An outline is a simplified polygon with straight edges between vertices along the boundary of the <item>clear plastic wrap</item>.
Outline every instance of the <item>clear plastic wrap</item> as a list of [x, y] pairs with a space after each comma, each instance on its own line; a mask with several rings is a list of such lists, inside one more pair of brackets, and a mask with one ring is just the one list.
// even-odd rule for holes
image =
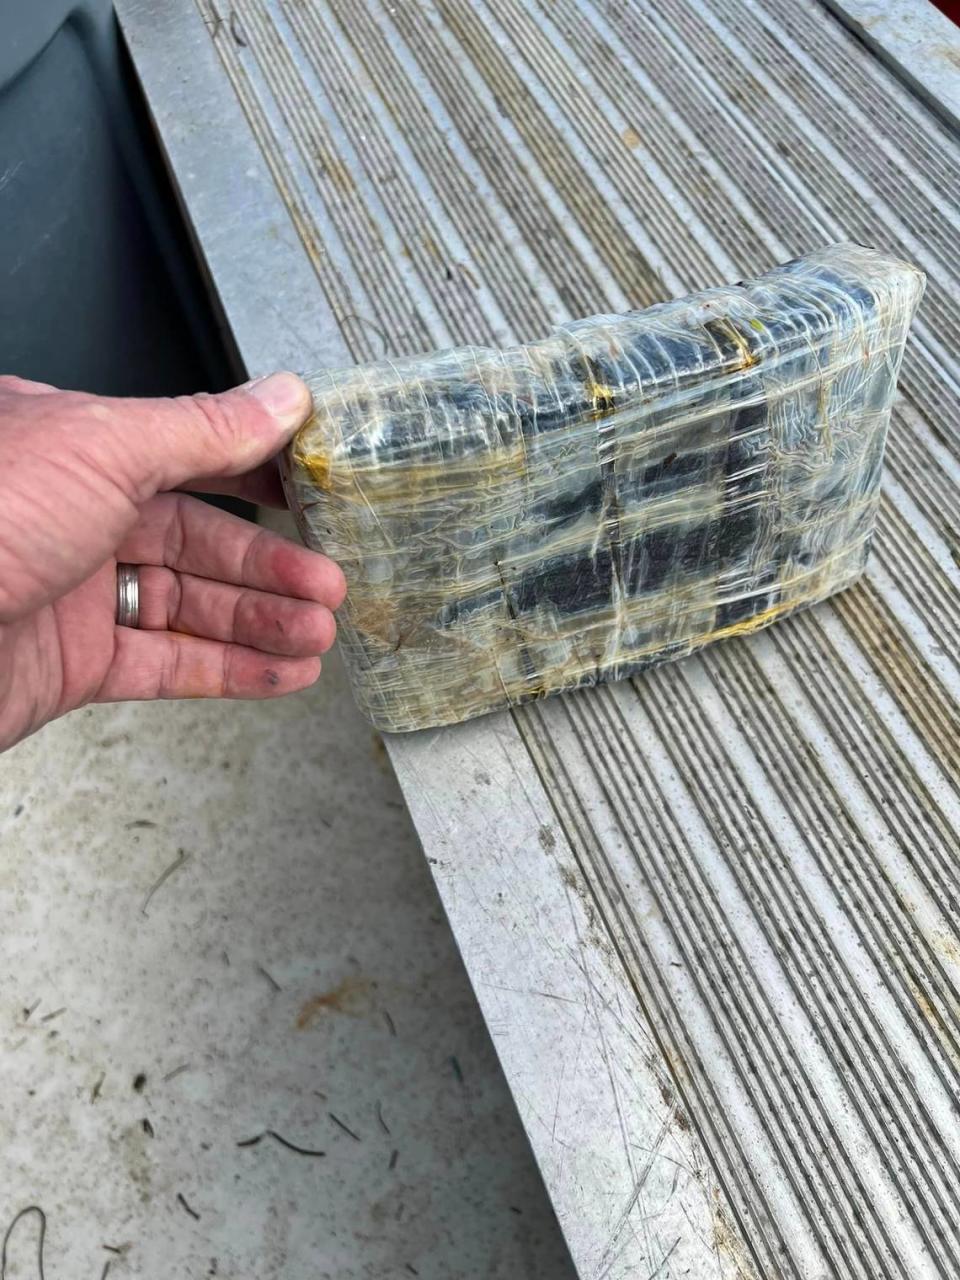
[[338, 620], [356, 699], [382, 731], [404, 731], [446, 724], [564, 690], [628, 676], [724, 637], [749, 632], [850, 585], [864, 568], [875, 517], [886, 430], [906, 334], [925, 282], [917, 269], [859, 246], [837, 245], [791, 262], [750, 283], [717, 289], [622, 316], [599, 316], [562, 326], [542, 341], [505, 350], [465, 348], [314, 376], [314, 414], [291, 446], [284, 467], [287, 493], [305, 542], [341, 563], [350, 589]]

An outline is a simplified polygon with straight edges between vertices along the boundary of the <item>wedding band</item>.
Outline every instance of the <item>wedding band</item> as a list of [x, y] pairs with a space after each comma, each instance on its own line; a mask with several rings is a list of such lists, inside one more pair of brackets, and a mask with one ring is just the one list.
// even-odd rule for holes
[[133, 628], [138, 627], [140, 606], [139, 587], [139, 569], [136, 565], [118, 564], [116, 577], [117, 585], [117, 600], [116, 625]]

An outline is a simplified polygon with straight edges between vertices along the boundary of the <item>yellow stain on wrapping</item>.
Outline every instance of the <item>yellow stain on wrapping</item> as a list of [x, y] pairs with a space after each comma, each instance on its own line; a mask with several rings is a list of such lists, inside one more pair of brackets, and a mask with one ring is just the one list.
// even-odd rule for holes
[[740, 353], [741, 361], [738, 367], [745, 369], [751, 367], [757, 363], [757, 358], [751, 350], [744, 339], [743, 335], [731, 324], [725, 324], [724, 327], [729, 333], [731, 337], [736, 344]]
[[592, 417], [597, 418], [605, 416], [613, 411], [615, 407], [615, 390], [607, 385], [599, 383], [591, 383], [588, 388], [593, 405]]
[[623, 130], [621, 135], [623, 142], [629, 149], [634, 150], [640, 145], [641, 139], [640, 135], [636, 129], [631, 126], [629, 126]]
[[[568, 660], [537, 676], [534, 683], [521, 678], [504, 682], [504, 690], [512, 705], [540, 699], [553, 692], [577, 686], [583, 677], [597, 669], [597, 658], [578, 653]], [[791, 600], [781, 602], [749, 618], [726, 627], [706, 631], [686, 639], [683, 654], [689, 655], [715, 641], [743, 636], [764, 628], [799, 607], [801, 601]], [[618, 655], [617, 660], [634, 663], [656, 655], [663, 647], [662, 639], [645, 648]], [[610, 668], [610, 663], [606, 661], [601, 665], [605, 674]]]
[[718, 315], [706, 326], [708, 332], [712, 329], [719, 330], [734, 343], [738, 350], [739, 359], [732, 369], [740, 370], [749, 368], [757, 364], [758, 358], [750, 349], [743, 335], [731, 322], [727, 317]]
[[[584, 676], [598, 669], [598, 653], [584, 653], [578, 649], [570, 658], [533, 678], [525, 677], [501, 679], [502, 690], [511, 704], [518, 705], [544, 697], [551, 693], [578, 685]], [[757, 614], [725, 627], [705, 629], [685, 638], [683, 654], [689, 655], [714, 642], [747, 635], [761, 630], [805, 605], [823, 598], [824, 590], [818, 584], [805, 591], [789, 595]], [[613, 661], [639, 662], [648, 657], [654, 657], [664, 646], [661, 638], [648, 647], [635, 649], [616, 655]], [[804, 574], [783, 580], [781, 587], [786, 594], [792, 585], [809, 577]], [[628, 610], [628, 618], [642, 616], [643, 609]], [[506, 653], [511, 651], [510, 640], [505, 635], [502, 647]], [[609, 660], [602, 662], [603, 671], [607, 673], [613, 664]], [[841, 585], [842, 573], [834, 583], [833, 589]], [[470, 693], [465, 689], [461, 694], [468, 703]], [[602, 631], [602, 626], [599, 622], [596, 629]]]
[[294, 461], [296, 465], [304, 470], [321, 490], [328, 491], [332, 489], [331, 477], [332, 471], [332, 460], [328, 455], [315, 451], [305, 451], [298, 445], [294, 446]]
[[[448, 460], [420, 462], [413, 466], [388, 468], [372, 466], [361, 469], [356, 467], [344, 478], [343, 492], [337, 495], [340, 500], [366, 506], [373, 499], [379, 504], [403, 504], [411, 509], [422, 503], [435, 503], [439, 498], [465, 496], [471, 498], [481, 492], [513, 484], [526, 474], [526, 456], [521, 442], [518, 446], [494, 449], [478, 457], [472, 456], [459, 466]], [[329, 458], [318, 457], [325, 482], [318, 478], [317, 483], [329, 491], [334, 487]], [[312, 453], [303, 462], [309, 470]], [[345, 487], [348, 480], [353, 488]], [[324, 461], [327, 472], [322, 471]]]
[[373, 597], [354, 592], [346, 606], [353, 625], [360, 631], [379, 640], [388, 648], [398, 647], [399, 632], [396, 600], [390, 596], [380, 595]]
[[[867, 529], [875, 495], [858, 499], [853, 461], [839, 476], [851, 485], [841, 519], [800, 505], [770, 506], [766, 487], [758, 500], [776, 532], [788, 521], [799, 546], [811, 531], [820, 556], [813, 570], [777, 556], [779, 600], [741, 601], [759, 613], [722, 626], [727, 597], [747, 590], [754, 557], [731, 579], [709, 562], [697, 566], [696, 582], [677, 581], [633, 599], [617, 592], [587, 613], [545, 599], [519, 610], [507, 586], [564, 555], [594, 556], [606, 530], [572, 506], [570, 521], [534, 521], [545, 500], [577, 491], [577, 473], [592, 474], [597, 436], [608, 458], [632, 474], [657, 459], [708, 453], [730, 408], [740, 397], [724, 393], [763, 363], [778, 371], [801, 339], [769, 350], [764, 314], [723, 316], [708, 301], [703, 329], [713, 337], [709, 374], [720, 394], [698, 399], [663, 378], [651, 391], [661, 411], [641, 432], [631, 413], [651, 397], [589, 353], [607, 348], [613, 361], [625, 358], [607, 318], [597, 324], [595, 339], [546, 340], [515, 365], [470, 349], [457, 364], [446, 354], [419, 374], [379, 369], [323, 384], [316, 415], [292, 452], [317, 532], [354, 555], [359, 566], [341, 628], [357, 698], [379, 726], [396, 730], [446, 723], [691, 653], [714, 641], [749, 635], [853, 581], [863, 569], [860, 528]], [[462, 405], [449, 393], [461, 380], [485, 387], [489, 389], [528, 403], [527, 382], [557, 390], [559, 409], [570, 414], [568, 433], [505, 442], [493, 414], [470, 419], [469, 449], [393, 450], [383, 392], [400, 390], [420, 412], [423, 381], [430, 385], [429, 411], [437, 403], [451, 432], [460, 431]], [[840, 416], [838, 369], [860, 364], [861, 343], [852, 336], [846, 361], [781, 381], [770, 378], [777, 396], [796, 395], [814, 420], [803, 440], [800, 468], [773, 446], [764, 475], [783, 476], [802, 496], [835, 457], [841, 433], [827, 418], [836, 409], [842, 430], [872, 431], [874, 418], [848, 424]], [[657, 529], [700, 527], [726, 516], [736, 493], [709, 468], [708, 482], [665, 491], [616, 513], [624, 545]], [[562, 354], [578, 357], [572, 388], [555, 376], [554, 365]], [[368, 430], [371, 447], [352, 458], [343, 430]], [[501, 599], [488, 563], [503, 541], [505, 554]], [[342, 414], [340, 403], [375, 415], [368, 426]], [[624, 129], [621, 143], [631, 150], [643, 144], [636, 130]], [[611, 439], [613, 414], [625, 427]]]
[[728, 626], [711, 631], [693, 644], [722, 639], [729, 638], [750, 633], [767, 625], [775, 620], [784, 613], [798, 607], [800, 600], [791, 600], [786, 602], [782, 601], [775, 604], [749, 618]]

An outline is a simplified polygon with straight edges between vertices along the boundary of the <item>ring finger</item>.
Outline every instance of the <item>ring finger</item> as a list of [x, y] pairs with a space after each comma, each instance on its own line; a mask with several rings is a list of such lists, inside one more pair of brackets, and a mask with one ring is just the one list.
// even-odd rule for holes
[[336, 629], [333, 614], [324, 606], [317, 603], [211, 580], [157, 566], [141, 565], [139, 569], [140, 603], [139, 628], [147, 630], [171, 631], [244, 646], [269, 653], [296, 657], [317, 655], [326, 652], [334, 641]]

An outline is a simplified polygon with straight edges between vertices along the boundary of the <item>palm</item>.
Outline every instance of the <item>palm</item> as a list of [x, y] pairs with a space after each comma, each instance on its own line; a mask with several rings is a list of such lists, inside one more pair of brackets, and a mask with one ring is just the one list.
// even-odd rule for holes
[[91, 700], [103, 683], [112, 659], [114, 626], [112, 586], [115, 562], [109, 561], [93, 577], [57, 601], [0, 630], [0, 668], [18, 672], [20, 676], [9, 694], [3, 717], [17, 723], [17, 737]]

